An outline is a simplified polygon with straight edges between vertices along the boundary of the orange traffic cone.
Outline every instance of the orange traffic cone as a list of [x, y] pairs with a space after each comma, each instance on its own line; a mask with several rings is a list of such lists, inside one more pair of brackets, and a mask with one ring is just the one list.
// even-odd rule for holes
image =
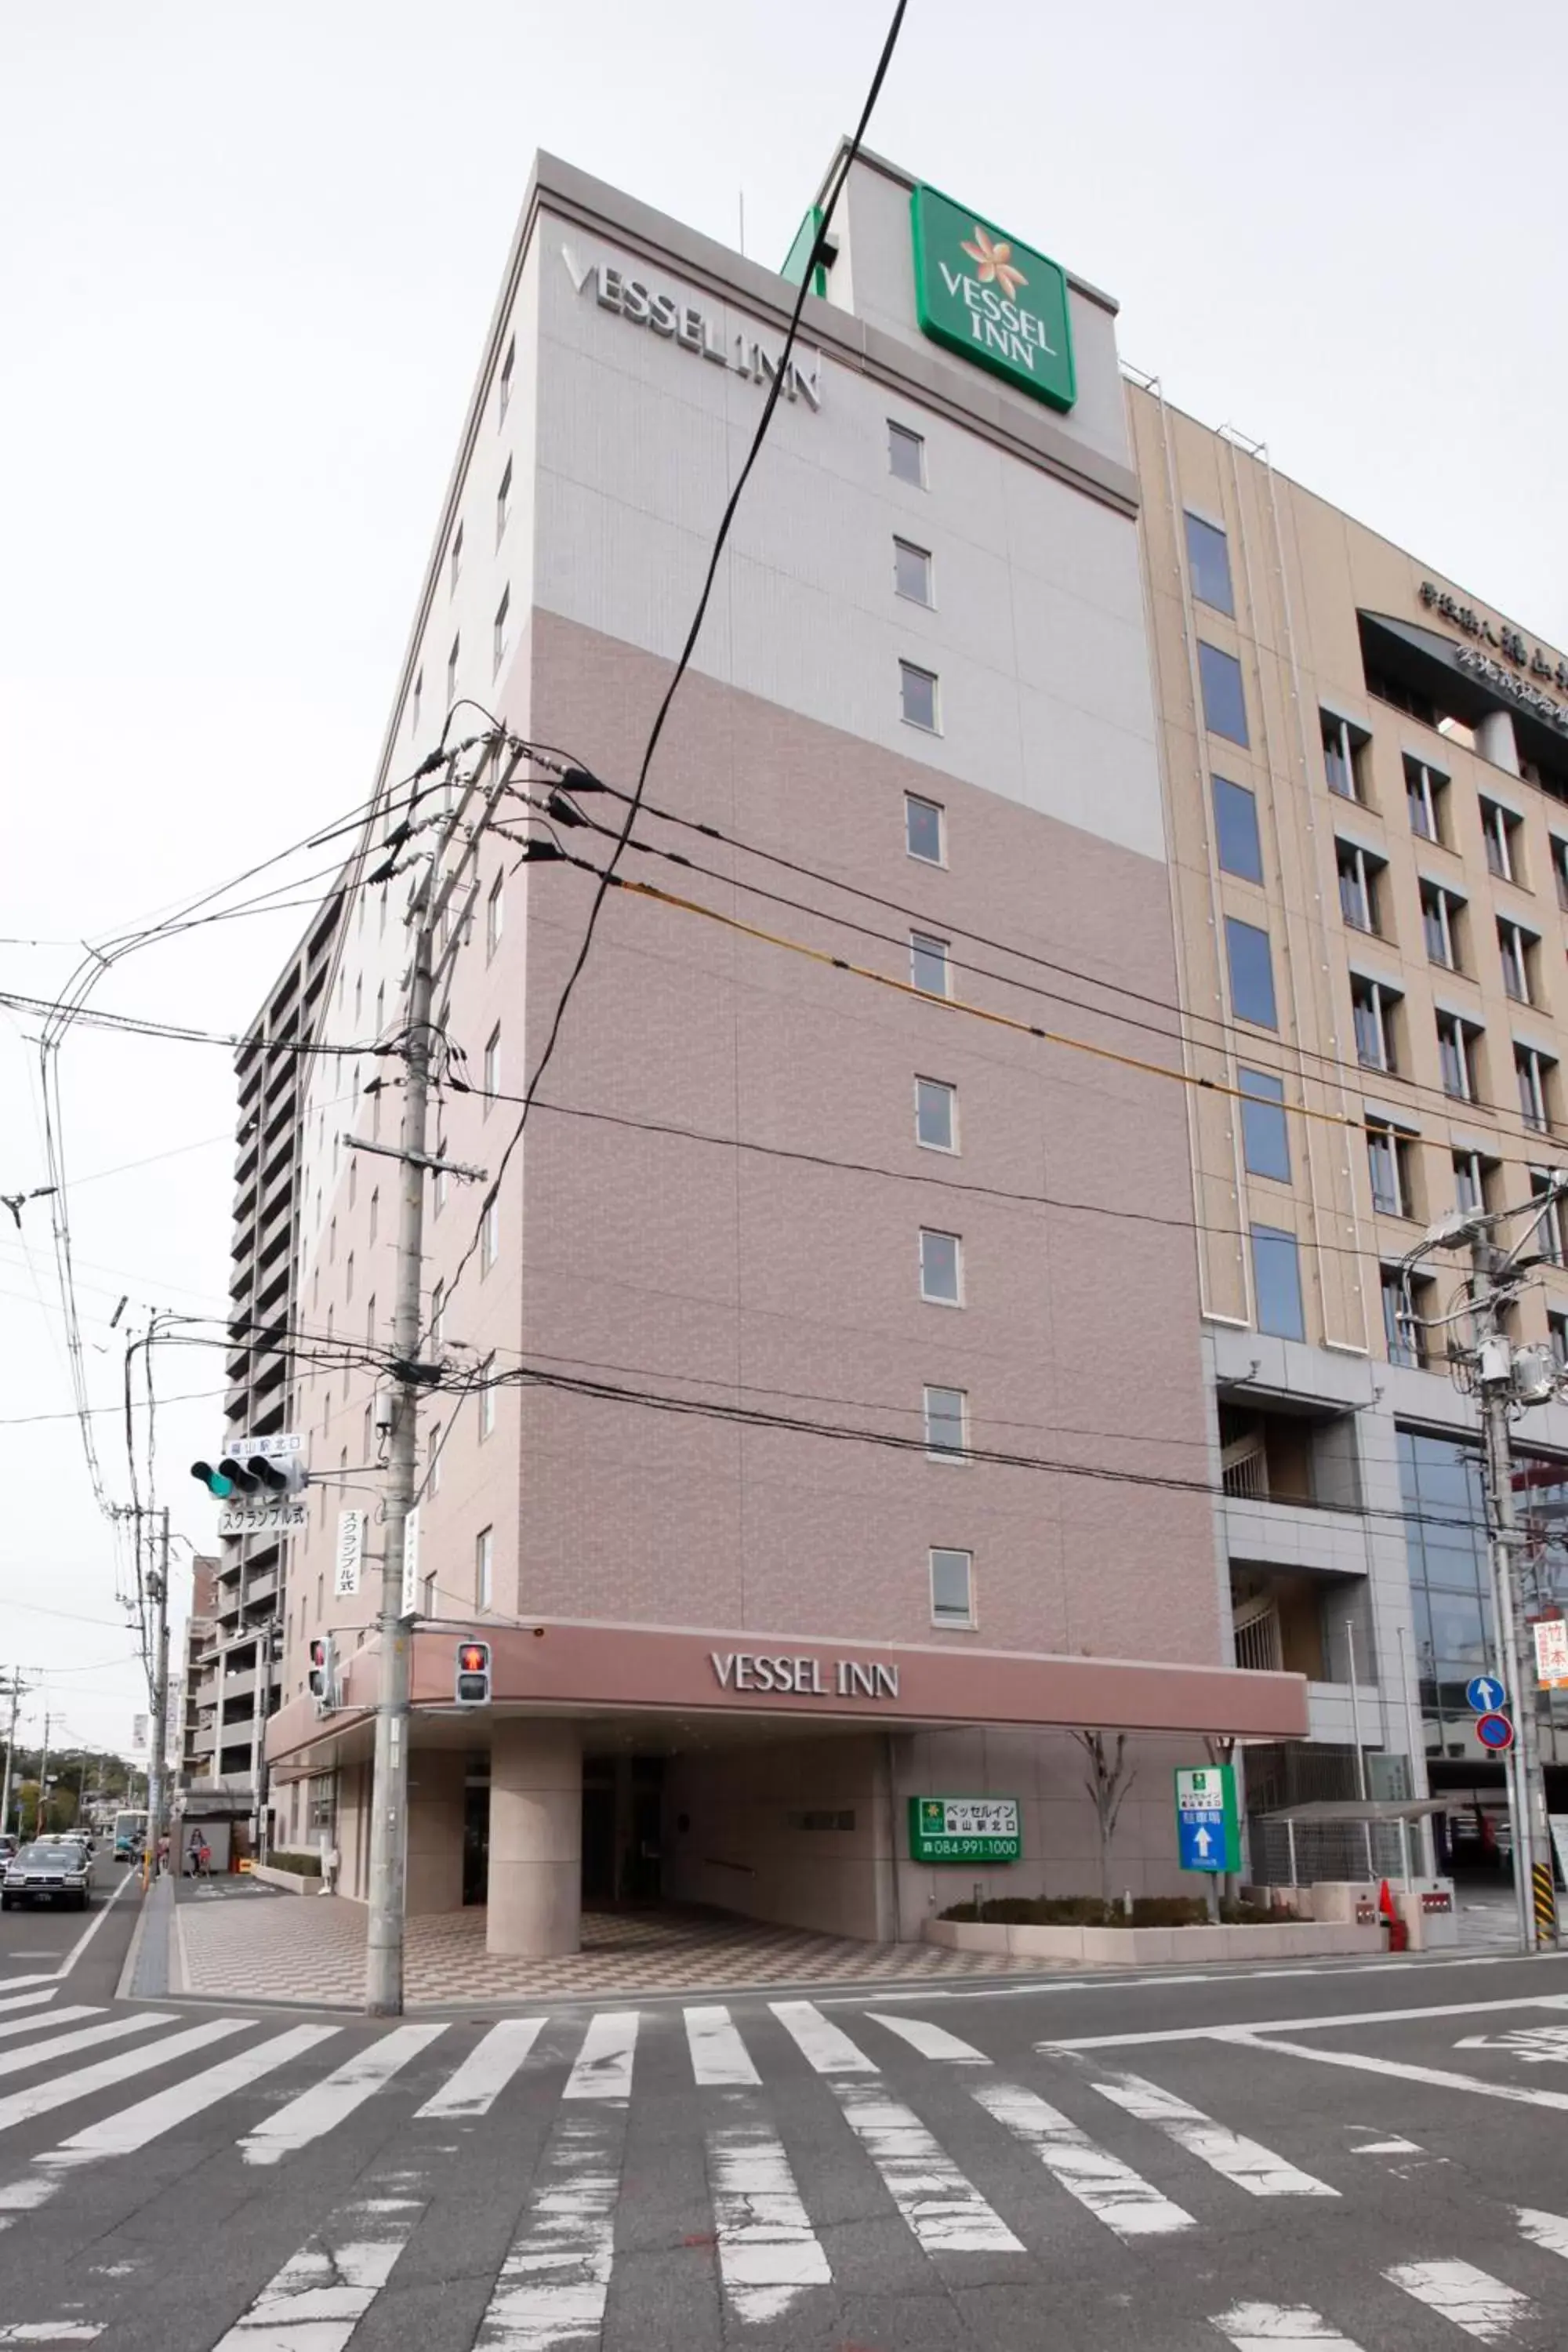
[[1390, 1953], [1405, 1952], [1408, 1944], [1408, 1931], [1405, 1924], [1394, 1905], [1387, 1879], [1384, 1879], [1381, 1883], [1377, 1906], [1388, 1931]]

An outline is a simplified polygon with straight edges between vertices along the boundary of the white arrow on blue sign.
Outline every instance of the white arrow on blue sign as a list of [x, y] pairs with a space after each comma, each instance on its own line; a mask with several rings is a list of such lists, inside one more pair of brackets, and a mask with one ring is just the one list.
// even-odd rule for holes
[[1467, 1702], [1476, 1715], [1486, 1715], [1500, 1711], [1506, 1702], [1506, 1688], [1500, 1679], [1491, 1676], [1480, 1675], [1470, 1680], [1467, 1686]]

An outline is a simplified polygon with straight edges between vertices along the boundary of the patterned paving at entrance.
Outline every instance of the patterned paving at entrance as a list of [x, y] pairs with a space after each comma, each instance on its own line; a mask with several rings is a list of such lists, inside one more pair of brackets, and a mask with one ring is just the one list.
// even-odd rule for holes
[[[584, 1914], [582, 1951], [563, 1959], [531, 1960], [489, 1954], [485, 1948], [486, 1912], [478, 1909], [409, 1919], [405, 1995], [410, 2005], [773, 1985], [1042, 1973], [1039, 1962], [952, 1952], [921, 1944], [876, 1944], [695, 1913]], [[231, 2000], [247, 1998], [354, 2004], [363, 1994], [366, 1911], [340, 1896], [289, 1896], [272, 1899], [190, 1899], [176, 1914], [185, 1991]]]

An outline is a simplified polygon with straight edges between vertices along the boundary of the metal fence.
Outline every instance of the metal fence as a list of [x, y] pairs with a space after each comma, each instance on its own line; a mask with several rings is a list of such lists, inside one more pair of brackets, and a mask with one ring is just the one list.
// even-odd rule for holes
[[[1249, 1878], [1259, 1885], [1305, 1885], [1322, 1881], [1356, 1882], [1401, 1881], [1406, 1866], [1400, 1823], [1296, 1822], [1256, 1814], [1248, 1822]], [[1412, 1875], [1421, 1875], [1426, 1868], [1422, 1824], [1408, 1824], [1409, 1866]]]

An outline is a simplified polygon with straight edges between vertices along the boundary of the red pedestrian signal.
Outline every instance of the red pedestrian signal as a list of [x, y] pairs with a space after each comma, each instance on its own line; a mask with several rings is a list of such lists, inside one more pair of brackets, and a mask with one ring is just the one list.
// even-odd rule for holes
[[482, 1706], [489, 1703], [491, 1692], [491, 1655], [489, 1643], [481, 1642], [469, 1642], [458, 1644], [456, 1663], [455, 1700], [460, 1706]]

